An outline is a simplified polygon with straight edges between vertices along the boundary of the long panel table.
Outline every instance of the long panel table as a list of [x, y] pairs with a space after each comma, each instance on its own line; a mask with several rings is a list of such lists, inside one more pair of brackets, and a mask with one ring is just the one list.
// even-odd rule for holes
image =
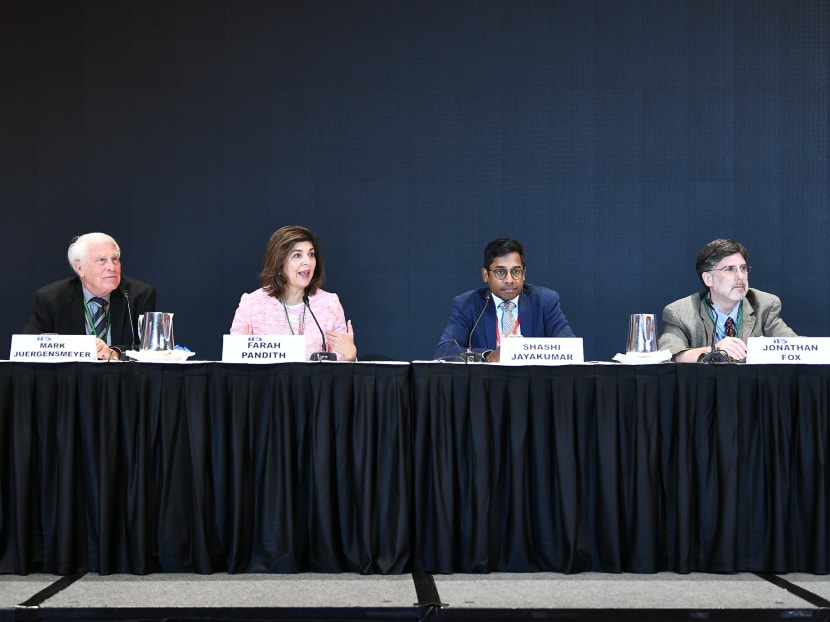
[[25, 364], [0, 362], [0, 572], [24, 574], [35, 572], [65, 574], [86, 570], [102, 573], [199, 572], [335, 572], [402, 573], [411, 559], [411, 418], [409, 365], [289, 364], [271, 365], [100, 363]]
[[669, 364], [642, 366], [604, 365], [545, 367], [417, 364], [413, 366], [415, 507], [414, 567], [436, 572], [542, 571], [677, 572], [797, 571], [828, 573], [830, 555], [830, 367]]
[[269, 572], [359, 572], [363, 573], [532, 571], [679, 572], [828, 572], [830, 552], [830, 366], [583, 365], [560, 367], [509, 367], [481, 364], [425, 363], [406, 364], [340, 363], [267, 365], [100, 363], [0, 363], [0, 573]]

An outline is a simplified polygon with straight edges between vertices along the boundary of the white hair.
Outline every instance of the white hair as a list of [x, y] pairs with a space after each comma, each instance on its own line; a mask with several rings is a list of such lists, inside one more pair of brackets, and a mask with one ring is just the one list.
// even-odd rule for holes
[[68, 249], [67, 255], [69, 263], [73, 270], [77, 272], [75, 262], [84, 260], [87, 255], [89, 246], [96, 244], [113, 244], [120, 256], [120, 248], [114, 238], [107, 234], [99, 232], [92, 232], [78, 236], [73, 240]]

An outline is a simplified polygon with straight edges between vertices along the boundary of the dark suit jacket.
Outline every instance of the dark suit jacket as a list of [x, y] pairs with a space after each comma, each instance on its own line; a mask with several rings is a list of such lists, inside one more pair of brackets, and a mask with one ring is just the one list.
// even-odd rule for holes
[[[80, 279], [76, 276], [51, 283], [37, 290], [34, 295], [32, 316], [22, 330], [26, 334], [54, 333], [63, 334], [86, 334], [83, 291]], [[111, 344], [123, 351], [138, 345], [137, 318], [142, 313], [155, 311], [156, 290], [146, 283], [122, 275], [119, 287], [110, 294]], [[126, 289], [129, 299], [129, 306], [122, 291]]]
[[[468, 346], [474, 351], [480, 352], [497, 348], [496, 308], [489, 289], [485, 287], [463, 293], [454, 298], [452, 311], [447, 325], [434, 351], [434, 358], [459, 354], [461, 349]], [[575, 337], [560, 306], [558, 293], [551, 289], [526, 284], [518, 300], [520, 331], [523, 337]]]

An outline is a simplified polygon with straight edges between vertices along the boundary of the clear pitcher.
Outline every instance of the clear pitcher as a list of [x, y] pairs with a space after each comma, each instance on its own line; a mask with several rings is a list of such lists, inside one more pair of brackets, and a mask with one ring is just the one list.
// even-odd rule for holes
[[173, 313], [161, 312], [148, 312], [138, 316], [138, 324], [140, 339], [140, 349], [143, 351], [166, 351], [173, 350], [175, 345], [173, 330]]
[[630, 315], [629, 332], [626, 352], [649, 353], [657, 351], [657, 345], [656, 322], [654, 314], [639, 313]]

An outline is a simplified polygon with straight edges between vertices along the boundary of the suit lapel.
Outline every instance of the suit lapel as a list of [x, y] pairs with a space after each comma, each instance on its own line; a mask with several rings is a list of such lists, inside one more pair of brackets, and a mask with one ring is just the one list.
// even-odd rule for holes
[[754, 330], [757, 319], [754, 312], [754, 309], [745, 296], [742, 302], [742, 317], [738, 329], [738, 337], [745, 342], [746, 342], [749, 337], [753, 335]]
[[482, 316], [481, 323], [483, 323], [486, 347], [491, 347], [495, 348], [498, 341], [498, 336], [496, 330], [496, 306], [489, 289], [486, 294], [486, 300], [487, 308]]
[[112, 345], [126, 344], [131, 343], [132, 339], [125, 339], [124, 336], [126, 332], [125, 327], [126, 312], [124, 299], [122, 294], [116, 289], [110, 294], [110, 309], [111, 341]]
[[[67, 291], [67, 303], [65, 308], [69, 310], [67, 315], [60, 324], [66, 328], [60, 331], [69, 334], [86, 334], [86, 322], [83, 290], [79, 279], [73, 279]], [[110, 327], [111, 333], [110, 342], [114, 345], [132, 344], [132, 338], [130, 334], [130, 329], [126, 325], [126, 304], [122, 293], [117, 289], [110, 294]]]
[[67, 300], [64, 308], [68, 310], [67, 315], [58, 323], [56, 320], [56, 326], [59, 325], [64, 328], [58, 332], [63, 332], [69, 334], [86, 334], [86, 324], [84, 300], [82, 287], [79, 279], [75, 278], [70, 283], [67, 293]]
[[521, 334], [524, 337], [531, 337], [538, 336], [534, 334], [534, 310], [529, 293], [524, 288], [519, 298], [519, 318]]
[[708, 346], [712, 343], [713, 330], [716, 332], [715, 321], [706, 301], [705, 295], [695, 294], [698, 298], [698, 312], [701, 322], [695, 326], [696, 334], [692, 336], [691, 344], [702, 343]]

